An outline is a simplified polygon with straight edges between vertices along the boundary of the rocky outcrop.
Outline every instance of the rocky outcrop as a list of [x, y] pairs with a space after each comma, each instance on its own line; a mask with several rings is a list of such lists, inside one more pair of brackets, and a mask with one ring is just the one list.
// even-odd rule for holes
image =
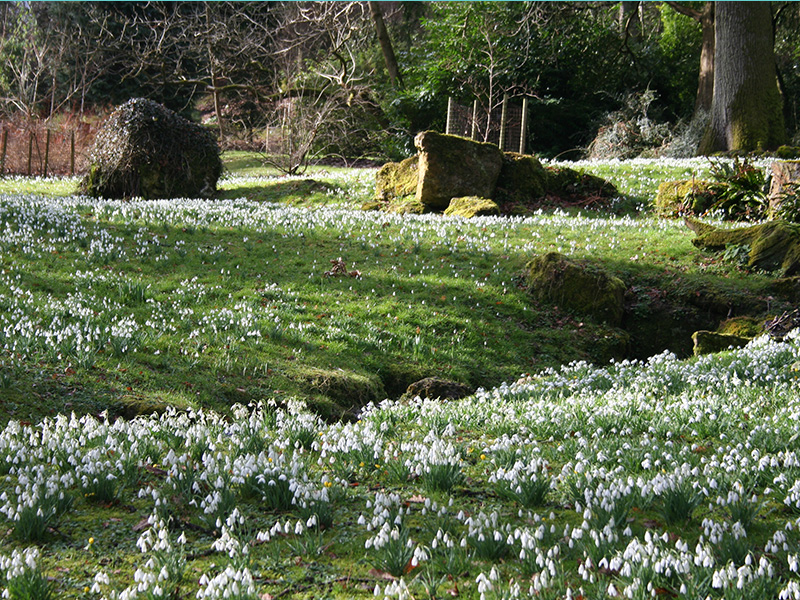
[[415, 397], [434, 399], [449, 399], [456, 400], [471, 395], [474, 391], [469, 386], [456, 382], [436, 377], [428, 377], [409, 385], [403, 397], [407, 399], [411, 399]]
[[435, 209], [446, 209], [452, 198], [467, 196], [492, 197], [502, 164], [503, 153], [493, 144], [476, 142], [466, 138], [427, 131], [416, 135], [415, 145], [419, 152], [417, 200]]
[[147, 199], [186, 197], [207, 197], [215, 194], [217, 181], [223, 171], [217, 143], [212, 134], [201, 126], [185, 119], [158, 103], [140, 98], [131, 100], [118, 107], [109, 117], [97, 135], [90, 156], [88, 173], [80, 183], [80, 191], [93, 197], [116, 198], [141, 197]]
[[377, 172], [375, 199], [361, 207], [366, 210], [380, 209], [392, 212], [421, 214], [446, 211], [454, 198], [473, 197], [483, 198], [504, 206], [503, 210], [528, 207], [550, 197], [559, 202], [589, 206], [616, 196], [618, 191], [612, 184], [599, 177], [564, 167], [544, 167], [535, 156], [501, 152], [495, 145], [473, 141], [467, 138], [428, 131], [416, 135], [415, 142], [420, 153], [399, 163], [387, 163]]
[[626, 287], [623, 281], [597, 266], [576, 261], [558, 253], [552, 252], [530, 261], [526, 268], [526, 283], [529, 293], [538, 301], [553, 304], [569, 311], [588, 316], [599, 322], [605, 322], [613, 326], [621, 326], [624, 309], [624, 298]]
[[691, 336], [694, 343], [694, 355], [697, 356], [725, 351], [730, 348], [737, 348], [745, 346], [752, 339], [750, 338], [715, 332], [701, 330], [696, 332]]

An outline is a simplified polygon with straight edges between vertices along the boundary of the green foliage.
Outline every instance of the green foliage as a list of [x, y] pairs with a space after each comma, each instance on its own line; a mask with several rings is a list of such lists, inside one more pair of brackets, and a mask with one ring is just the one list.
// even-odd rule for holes
[[741, 160], [736, 156], [732, 162], [710, 160], [711, 172], [716, 184], [711, 186], [711, 191], [717, 198], [708, 210], [730, 220], [758, 220], [764, 216], [766, 209], [766, 196], [769, 189], [764, 170], [756, 166], [746, 158]]

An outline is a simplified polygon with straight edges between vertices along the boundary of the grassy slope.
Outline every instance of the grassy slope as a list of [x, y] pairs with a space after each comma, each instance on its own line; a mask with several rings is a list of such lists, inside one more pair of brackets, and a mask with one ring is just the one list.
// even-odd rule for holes
[[[87, 203], [75, 200], [67, 211], [84, 232], [59, 243], [57, 232], [33, 243], [35, 247], [53, 244], [49, 252], [26, 251], [20, 244], [8, 242], [3, 259], [8, 291], [12, 276], [33, 295], [26, 309], [34, 319], [46, 315], [45, 330], [75, 289], [86, 291], [85, 306], [105, 300], [115, 304], [94, 319], [102, 328], [130, 315], [141, 328], [129, 350], [121, 351], [109, 342], [89, 359], [40, 348], [24, 360], [5, 360], [0, 417], [33, 420], [55, 411], [134, 413], [166, 405], [226, 407], [235, 402], [299, 396], [312, 402], [323, 415], [335, 415], [351, 406], [400, 395], [411, 381], [434, 375], [455, 379], [475, 387], [490, 387], [524, 374], [579, 359], [607, 361], [604, 345], [608, 329], [533, 303], [518, 285], [523, 266], [533, 255], [552, 250], [599, 261], [627, 280], [663, 290], [678, 284], [688, 289], [759, 290], [767, 280], [759, 275], [745, 275], [711, 257], [700, 256], [690, 243], [692, 234], [676, 222], [598, 216], [534, 215], [529, 218], [462, 221], [437, 217], [408, 218], [348, 211], [372, 194], [372, 170], [316, 169], [311, 173], [319, 183], [279, 177], [254, 165], [251, 155], [233, 154], [227, 162], [234, 174], [222, 183], [221, 197], [276, 201], [286, 208], [238, 203], [208, 214], [215, 204]], [[646, 203], [661, 178], [683, 177], [704, 167], [702, 163], [654, 166], [603, 165], [598, 172], [615, 180], [622, 191]], [[71, 188], [66, 181], [3, 181], [0, 190], [61, 196]], [[89, 244], [104, 231], [118, 240], [119, 252], [97, 253]], [[359, 277], [329, 277], [324, 274], [339, 257]], [[247, 326], [222, 323], [225, 318], [254, 321]], [[256, 327], [261, 338], [241, 335]], [[173, 332], [162, 324], [178, 323]]]
[[[19, 480], [8, 472], [13, 455], [59, 476], [97, 464], [121, 476], [119, 498], [101, 502], [78, 481], [68, 486], [74, 504], [37, 545], [4, 535], [0, 555], [33, 545], [41, 549], [40, 564], [59, 598], [100, 598], [91, 588], [96, 572], [106, 572], [117, 590], [133, 585], [134, 571], [159, 552], [141, 553], [135, 543], [157, 491], [169, 500], [161, 509], [174, 517], [171, 543], [177, 547], [178, 529], [186, 533], [187, 570], [173, 597], [195, 597], [201, 573], [217, 574], [227, 565], [248, 563], [262, 597], [372, 597], [375, 586], [388, 587], [378, 552], [363, 548], [374, 532], [358, 522], [361, 513], [370, 520], [378, 493], [397, 493], [406, 532], [430, 549], [438, 527], [469, 541], [465, 549], [440, 550], [404, 578], [415, 597], [480, 597], [476, 578], [496, 567], [500, 576], [486, 598], [508, 597], [513, 584], [544, 586], [536, 554], [559, 548], [550, 587], [532, 598], [605, 597], [608, 583], [648, 598], [635, 579], [653, 581], [657, 595], [678, 596], [681, 584], [690, 586], [684, 597], [772, 599], [787, 580], [798, 580], [788, 569], [800, 548], [796, 525], [797, 499], [785, 506], [796, 478], [797, 344], [768, 344], [683, 363], [662, 356], [644, 366], [623, 364], [606, 371], [579, 365], [453, 403], [419, 402], [389, 404], [373, 411], [356, 425], [324, 424], [306, 415], [263, 412], [252, 418], [185, 417], [179, 414], [127, 422], [67, 421], [20, 427], [17, 419], [37, 419], [51, 407], [93, 411], [138, 402], [212, 405], [308, 392], [299, 375], [313, 368], [371, 375], [377, 365], [395, 364], [409, 370], [434, 368], [468, 380], [481, 365], [488, 366], [485, 378], [505, 378], [584, 355], [591, 344], [576, 320], [539, 311], [514, 284], [513, 277], [531, 253], [560, 248], [574, 255], [600, 258], [620, 272], [659, 280], [682, 276], [701, 286], [719, 281], [737, 290], [766, 281], [759, 275], [746, 276], [695, 251], [680, 224], [653, 221], [543, 216], [523, 222], [398, 219], [341, 212], [265, 211], [249, 222], [241, 218], [253, 206], [242, 203], [234, 221], [204, 221], [193, 204], [149, 214], [143, 205], [76, 207], [87, 236], [70, 233], [58, 249], [9, 243], [2, 254], [2, 289], [30, 290], [33, 305], [44, 307], [47, 299], [64, 300], [77, 290], [117, 302], [139, 322], [154, 314], [176, 324], [179, 334], [147, 329], [137, 352], [115, 355], [110, 341], [90, 366], [81, 366], [75, 356], [59, 360], [42, 351], [35, 360], [3, 359], [0, 396], [7, 425], [0, 439], [2, 488], [10, 493]], [[332, 529], [292, 534], [304, 510], [271, 508], [234, 481], [224, 459], [238, 460], [265, 450], [284, 473], [295, 460], [309, 490], [330, 489]], [[219, 476], [248, 520], [237, 539], [287, 522], [291, 531], [252, 545], [249, 559], [209, 550], [215, 535], [199, 505]], [[544, 458], [553, 487], [542, 505], [523, 510], [493, 478], [518, 459], [532, 462]], [[528, 550], [529, 560], [517, 560], [522, 541], [495, 552], [478, 544], [465, 519], [496, 511], [502, 531], [534, 532], [542, 523], [556, 527]], [[732, 558], [740, 566], [750, 551], [760, 558], [769, 539], [783, 531], [787, 546], [767, 552], [776, 574], [722, 589], [712, 586], [712, 573]], [[264, 328], [265, 339], [228, 348], [222, 310], [247, 315], [240, 303], [281, 316], [284, 327]], [[685, 464], [707, 495], [693, 511], [669, 510], [665, 482], [680, 480]], [[602, 529], [608, 518], [596, 504], [589, 514], [577, 505], [605, 488], [623, 491], [611, 504], [619, 509], [617, 528]], [[689, 570], [660, 575], [636, 560], [637, 539], [646, 556], [684, 557]], [[90, 240], [104, 230], [111, 232], [131, 259], [111, 259], [111, 252], [89, 254]], [[631, 571], [579, 567], [588, 557], [621, 557], [627, 547]], [[321, 274], [338, 255], [361, 272], [361, 278], [325, 278]], [[715, 525], [723, 532], [710, 551], [715, 566], [699, 567], [694, 560], [705, 551], [699, 541]], [[615, 175], [622, 187], [646, 198], [655, 182], [627, 176], [621, 166]], [[287, 182], [230, 181], [227, 186], [281, 196], [270, 187]], [[740, 512], [752, 515], [744, 542], [733, 538], [730, 526]], [[156, 242], [136, 257], [140, 227]], [[336, 181], [357, 197], [367, 186], [339, 177]], [[423, 470], [437, 461], [459, 467], [439, 470], [439, 480]], [[744, 502], [727, 505], [740, 484], [748, 489]], [[196, 493], [181, 481], [208, 475]], [[456, 340], [431, 333], [452, 328], [465, 332]], [[70, 307], [50, 303], [48, 314], [70, 315]], [[119, 313], [96, 306], [89, 320]], [[579, 528], [586, 521], [584, 536], [565, 534], [565, 527]], [[425, 498], [438, 502], [440, 512], [423, 510]], [[200, 331], [210, 318], [223, 334]], [[180, 352], [184, 338], [198, 354]], [[7, 192], [30, 192], [18, 181]], [[405, 461], [422, 473], [404, 472]], [[35, 193], [46, 193], [53, 184], [44, 183]]]

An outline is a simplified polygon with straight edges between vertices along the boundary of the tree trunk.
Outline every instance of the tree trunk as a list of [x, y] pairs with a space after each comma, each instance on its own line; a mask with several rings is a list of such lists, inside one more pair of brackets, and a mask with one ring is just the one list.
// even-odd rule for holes
[[708, 154], [717, 151], [751, 151], [777, 148], [785, 138], [781, 96], [778, 88], [773, 43], [773, 32], [770, 4], [766, 2], [715, 2], [715, 36], [714, 84], [710, 123], [699, 149], [699, 154]]
[[702, 33], [702, 41], [700, 61], [700, 69], [695, 109], [695, 115], [711, 110], [713, 95], [715, 43], [714, 8], [714, 2], [706, 1], [703, 10], [699, 15]]
[[399, 83], [402, 88], [402, 78], [400, 74], [398, 64], [393, 49], [392, 43], [385, 25], [382, 14], [382, 10], [379, 2], [373, 0], [368, 2], [372, 17], [374, 22], [379, 43], [384, 57], [391, 84], [395, 86]]
[[695, 118], [703, 112], [709, 112], [711, 109], [713, 94], [714, 62], [715, 45], [714, 12], [715, 1], [705, 1], [702, 12], [689, 6], [676, 2], [670, 1], [666, 3], [677, 12], [693, 19], [701, 24], [702, 40], [699, 77], [695, 108]]

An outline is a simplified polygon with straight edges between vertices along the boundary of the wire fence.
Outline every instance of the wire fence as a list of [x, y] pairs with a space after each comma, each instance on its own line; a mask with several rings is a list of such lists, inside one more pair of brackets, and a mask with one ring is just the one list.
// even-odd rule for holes
[[510, 99], [505, 96], [501, 105], [489, 110], [479, 105], [476, 99], [471, 106], [459, 104], [451, 98], [448, 102], [446, 133], [467, 137], [474, 140], [492, 143], [498, 146], [501, 150], [517, 152], [524, 154], [527, 134], [527, 124], [528, 102], [527, 98], [517, 99]]
[[67, 126], [55, 127], [43, 122], [37, 122], [21, 124], [14, 122], [0, 122], [0, 176], [11, 175], [41, 176], [56, 175], [73, 175], [85, 172], [88, 166], [88, 152], [96, 131], [90, 124], [80, 123], [76, 126]]

